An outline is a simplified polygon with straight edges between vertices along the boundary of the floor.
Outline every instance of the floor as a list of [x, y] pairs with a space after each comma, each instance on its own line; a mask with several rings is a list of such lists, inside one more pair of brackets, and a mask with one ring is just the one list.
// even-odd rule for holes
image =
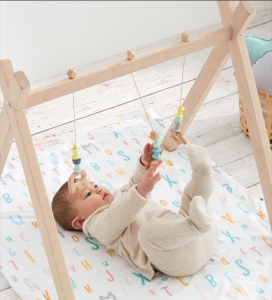
[[[231, 60], [229, 59], [215, 84], [185, 135], [186, 139], [200, 145], [205, 146], [214, 162], [236, 180], [260, 198], [264, 197], [262, 191], [250, 140], [243, 133], [240, 128], [238, 97], [238, 91]], [[76, 133], [79, 135], [104, 126], [110, 123], [114, 123], [136, 114], [143, 113], [144, 109], [139, 98], [131, 75], [127, 75], [103, 84], [98, 85], [75, 94]], [[150, 107], [159, 115], [170, 123], [173, 119], [180, 97], [183, 62], [183, 57], [135, 73], [134, 77], [145, 107]], [[28, 119], [35, 147], [39, 149], [56, 144], [64, 140], [74, 140], [73, 103], [72, 94], [26, 110], [26, 114]], [[184, 77], [182, 87], [182, 98], [185, 98], [212, 49], [208, 48], [185, 56]], [[257, 12], [245, 35], [258, 36], [267, 39], [272, 39], [272, 9], [265, 9]], [[0, 300], [11, 300], [20, 299], [10, 287], [0, 272]], [[124, 58], [124, 53], [90, 65], [75, 67], [78, 73], [97, 68]], [[174, 36], [167, 39], [134, 50], [136, 55], [180, 40], [180, 36]], [[32, 88], [42, 86], [61, 79], [66, 78], [66, 72], [41, 81], [31, 83]], [[188, 32], [191, 37], [222, 27], [220, 22]], [[13, 160], [19, 156], [14, 142], [7, 160]], [[0, 98], [0, 108], [4, 100]]]

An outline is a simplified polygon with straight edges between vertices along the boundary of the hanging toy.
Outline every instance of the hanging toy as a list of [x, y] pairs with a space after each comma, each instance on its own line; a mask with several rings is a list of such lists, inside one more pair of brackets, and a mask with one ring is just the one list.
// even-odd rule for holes
[[[76, 142], [76, 136], [75, 115], [74, 94], [73, 92], [73, 101], [74, 121], [74, 122], [75, 143], [72, 143], [73, 147], [71, 149], [72, 154], [71, 158], [74, 165], [74, 171], [70, 176], [68, 180], [68, 185], [69, 193], [72, 194], [76, 191], [76, 189], [86, 185], [88, 184], [88, 182], [86, 178], [86, 171], [81, 169], [81, 159], [79, 153], [79, 147], [77, 147]], [[69, 69], [67, 73], [67, 75], [69, 79], [73, 79], [76, 77], [77, 73], [74, 69]], [[79, 176], [80, 174], [80, 178], [76, 178]]]
[[74, 143], [74, 146], [70, 149], [72, 153], [72, 156], [71, 156], [73, 163], [75, 167], [74, 166], [74, 171], [75, 173], [79, 173], [81, 171], [81, 167], [80, 162], [81, 164], [81, 159], [79, 153], [79, 147], [77, 147]]
[[[74, 165], [74, 173], [72, 173], [68, 180], [68, 185], [69, 193], [72, 194], [76, 191], [77, 188], [80, 188], [88, 183], [86, 179], [86, 171], [81, 169], [81, 159], [79, 153], [79, 147], [75, 146], [77, 145], [75, 143], [74, 145], [71, 149], [72, 154], [71, 158]], [[77, 178], [78, 175], [81, 175], [80, 178]]]
[[180, 128], [182, 121], [183, 115], [183, 111], [186, 109], [182, 106], [178, 106], [180, 107], [177, 107], [177, 112], [175, 116], [174, 123], [175, 123], [173, 128], [171, 130], [171, 137], [176, 141], [177, 145], [180, 145], [182, 143], [186, 144], [187, 142], [182, 136], [182, 135], [180, 132]]
[[[180, 127], [182, 122], [183, 116], [183, 111], [186, 109], [181, 105], [182, 99], [182, 91], [183, 81], [185, 62], [185, 57], [184, 55], [182, 74], [182, 78], [180, 94], [180, 104], [177, 108], [177, 111], [174, 120], [174, 126], [171, 130], [170, 137], [174, 139], [177, 145], [180, 145], [181, 143], [186, 144], [187, 142], [183, 137], [181, 132], [180, 131]], [[185, 34], [185, 32], [183, 35], [184, 38]], [[183, 39], [181, 39], [184, 41], [187, 41]]]
[[162, 149], [161, 146], [162, 140], [160, 136], [153, 128], [146, 110], [145, 107], [145, 106], [140, 95], [140, 93], [135, 80], [133, 73], [131, 73], [138, 95], [140, 99], [147, 118], [151, 128], [150, 137], [154, 142], [153, 148], [154, 152], [152, 156], [153, 160], [150, 165], [161, 158]]
[[156, 131], [152, 130], [150, 134], [150, 137], [154, 142], [153, 148], [154, 152], [152, 155], [153, 161], [152, 160], [151, 165], [158, 160], [161, 159], [161, 155], [162, 151], [161, 145], [162, 141], [161, 137]]

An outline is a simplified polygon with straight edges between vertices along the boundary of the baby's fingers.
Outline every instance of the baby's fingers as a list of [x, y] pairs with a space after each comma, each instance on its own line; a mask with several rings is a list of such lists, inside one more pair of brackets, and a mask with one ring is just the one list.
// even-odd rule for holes
[[157, 182], [161, 179], [161, 177], [160, 173], [157, 173], [158, 174], [155, 174], [154, 178], [156, 183]]
[[148, 152], [150, 147], [150, 143], [147, 143], [144, 147], [143, 152]]
[[156, 170], [162, 162], [162, 160], [158, 160], [156, 161], [152, 161], [150, 165], [152, 166], [150, 168], [151, 172], [153, 171], [154, 173]]
[[149, 144], [148, 150], [150, 153], [153, 152], [154, 144], [152, 143], [153, 144]]

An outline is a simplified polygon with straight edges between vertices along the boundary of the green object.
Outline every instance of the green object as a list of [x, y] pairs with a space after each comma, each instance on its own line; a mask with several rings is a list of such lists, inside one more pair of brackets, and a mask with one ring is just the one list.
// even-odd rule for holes
[[74, 170], [72, 170], [76, 173], [79, 173], [82, 169], [81, 170], [81, 165], [80, 164], [76, 164], [75, 166], [74, 164]]
[[248, 51], [251, 64], [252, 65], [261, 57], [263, 57], [266, 52], [272, 51], [272, 39], [267, 40], [259, 37], [253, 36], [244, 36], [246, 43]]

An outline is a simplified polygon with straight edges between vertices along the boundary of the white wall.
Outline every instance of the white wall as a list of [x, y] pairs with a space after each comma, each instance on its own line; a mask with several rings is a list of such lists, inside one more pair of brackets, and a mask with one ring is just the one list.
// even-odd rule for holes
[[[31, 82], [52, 76], [62, 72], [66, 72], [71, 66], [76, 67], [110, 57], [116, 54], [165, 38], [220, 21], [220, 17], [216, 1], [76, 1], [0, 1], [1, 6], [0, 59], [8, 58], [12, 60], [15, 71], [23, 70]], [[251, 1], [256, 11], [271, 7], [271, 1]]]

